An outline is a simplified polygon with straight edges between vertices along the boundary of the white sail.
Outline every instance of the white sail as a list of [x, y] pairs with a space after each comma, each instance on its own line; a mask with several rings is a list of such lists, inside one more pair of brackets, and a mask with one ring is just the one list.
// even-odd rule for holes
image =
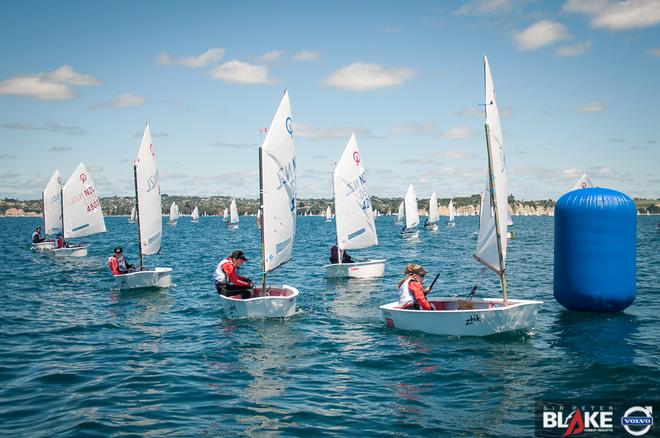
[[449, 207], [448, 205], [449, 215], [449, 222], [454, 222], [455, 220], [455, 216], [456, 212], [455, 208], [453, 204], [453, 200], [450, 200]]
[[587, 188], [591, 188], [595, 186], [593, 184], [587, 175], [588, 174], [584, 173], [583, 174], [576, 182], [571, 189], [571, 191], [579, 189]]
[[397, 216], [396, 222], [400, 223], [401, 222], [403, 221], [405, 212], [404, 211], [404, 202], [402, 201], [399, 206]]
[[412, 184], [410, 184], [404, 199], [405, 225], [407, 229], [411, 229], [415, 227], [419, 224], [419, 219], [418, 206], [416, 194], [415, 190]]
[[93, 181], [83, 163], [81, 162], [69, 179], [62, 187], [64, 238], [71, 238], [89, 236], [99, 233], [106, 232], [106, 228], [99, 198]]
[[[136, 196], [138, 207], [138, 213], [141, 254], [146, 255], [151, 255], [159, 252], [161, 248], [162, 232], [162, 209], [159, 177], [149, 125], [146, 125], [143, 136], [135, 163], [136, 191]], [[170, 208], [170, 220], [178, 219], [178, 213], [174, 219], [171, 213], [177, 213], [176, 209]]]
[[58, 169], [56, 170], [43, 191], [43, 199], [44, 233], [47, 235], [55, 235], [62, 232], [62, 203], [61, 198], [62, 186], [61, 177]]
[[371, 202], [371, 198], [368, 188], [365, 172], [354, 133], [349, 140], [335, 168], [333, 177], [335, 200], [335, 215], [338, 246], [340, 250], [365, 248], [378, 243]]
[[179, 212], [178, 207], [175, 202], [172, 202], [170, 209], [169, 217], [169, 221], [172, 222], [176, 222], [179, 218]]
[[191, 214], [191, 218], [194, 222], [195, 221], [199, 220], [200, 214], [199, 216], [199, 211], [197, 206], [195, 206]]
[[288, 92], [285, 91], [265, 138], [261, 150], [261, 170], [263, 201], [263, 235], [265, 255], [265, 272], [271, 271], [291, 258], [296, 229], [296, 165], [292, 117]]
[[132, 208], [129, 219], [130, 222], [135, 222], [137, 219], [137, 211], [135, 205]]
[[228, 209], [226, 207], [223, 212], [223, 219], [228, 219], [229, 215]]
[[428, 222], [431, 224], [435, 223], [439, 220], [438, 207], [437, 196], [435, 192], [436, 191], [434, 191], [431, 196], [431, 197], [429, 201], [429, 209]]
[[[487, 189], [484, 199], [484, 214], [481, 220], [476, 252], [475, 256], [481, 263], [497, 272], [502, 272], [505, 268], [507, 241], [507, 226], [509, 222], [507, 177], [505, 163], [502, 134], [493, 83], [487, 58], [484, 58], [486, 97], [485, 113], [488, 136], [487, 143], [490, 149], [489, 154], [491, 159]], [[500, 266], [497, 241], [495, 230], [495, 210], [491, 204], [491, 196], [494, 197], [497, 208], [497, 223], [499, 224], [500, 244], [502, 252], [502, 266]]]
[[332, 212], [330, 206], [328, 206], [325, 213], [325, 217], [328, 221], [332, 219]]
[[240, 222], [237, 206], [234, 198], [232, 198], [230, 205], [230, 223], [232, 224], [236, 224]]

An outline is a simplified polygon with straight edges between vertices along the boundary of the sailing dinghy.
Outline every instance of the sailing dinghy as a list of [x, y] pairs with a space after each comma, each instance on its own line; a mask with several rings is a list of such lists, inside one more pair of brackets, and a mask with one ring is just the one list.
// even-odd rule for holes
[[438, 208], [437, 196], [434, 190], [431, 196], [429, 203], [429, 212], [427, 220], [424, 225], [424, 228], [433, 231], [437, 231], [438, 227], [437, 223], [439, 219]]
[[155, 288], [166, 288], [171, 286], [171, 277], [172, 269], [160, 267], [144, 268], [144, 256], [158, 253], [161, 248], [163, 223], [161, 209], [161, 196], [158, 173], [149, 125], [146, 125], [137, 158], [134, 165], [134, 173], [136, 204], [136, 215], [138, 243], [140, 262], [140, 270], [122, 275], [114, 276], [118, 287], [122, 289]]
[[404, 200], [404, 211], [405, 225], [401, 232], [401, 237], [408, 239], [417, 239], [419, 236], [419, 232], [416, 228], [419, 223], [419, 214], [416, 193], [412, 184], [410, 184], [406, 193]]
[[335, 169], [333, 175], [333, 185], [335, 201], [335, 214], [339, 263], [324, 266], [326, 277], [336, 277], [373, 278], [384, 276], [385, 259], [363, 261], [352, 263], [341, 263], [343, 252], [347, 250], [366, 248], [378, 244], [378, 241], [365, 172], [355, 136], [353, 133]]
[[228, 208], [224, 208], [222, 219], [225, 223], [226, 222], [229, 220], [229, 213]]
[[170, 209], [169, 218], [169, 224], [172, 225], [176, 225], [178, 221], [180, 215], [179, 214], [179, 209], [176, 203], [177, 202], [172, 202]]
[[328, 206], [325, 213], [325, 222], [331, 222], [332, 220], [332, 212], [330, 206]]
[[399, 224], [403, 223], [404, 215], [405, 217], [404, 210], [404, 202], [402, 201], [399, 206], [395, 222], [395, 224]]
[[259, 153], [260, 182], [261, 236], [262, 287], [254, 289], [252, 298], [243, 299], [238, 295], [228, 297], [220, 296], [226, 314], [231, 317], [288, 317], [295, 314], [297, 297], [300, 293], [296, 288], [286, 285], [274, 287], [267, 284], [267, 274], [291, 259], [296, 228], [296, 181], [295, 152], [289, 93], [285, 91]]
[[55, 236], [62, 232], [62, 210], [61, 193], [62, 189], [60, 171], [56, 169], [42, 192], [44, 230], [45, 240], [37, 243], [32, 243], [32, 249], [39, 251], [50, 251], [54, 248], [55, 240], [48, 240], [48, 235]]
[[455, 226], [455, 216], [456, 212], [455, 208], [453, 204], [453, 199], [451, 199], [448, 208], [449, 219], [446, 221], [446, 225], [451, 227]]
[[[65, 241], [70, 238], [84, 237], [106, 232], [106, 228], [99, 198], [93, 181], [83, 163], [80, 164], [62, 188], [61, 192], [63, 237]], [[88, 252], [88, 245], [73, 245], [67, 243], [66, 247], [53, 249], [53, 254], [57, 256], [80, 257], [86, 256]]]
[[411, 308], [402, 308], [398, 301], [380, 306], [386, 325], [404, 330], [419, 331], [434, 334], [454, 336], [486, 336], [498, 333], [526, 329], [533, 326], [541, 301], [508, 299], [505, 271], [507, 218], [507, 191], [500, 191], [500, 187], [507, 187], [502, 133], [492, 80], [487, 59], [484, 56], [485, 80], [486, 87], [485, 124], [489, 179], [486, 194], [482, 202], [479, 233], [476, 248], [475, 259], [500, 276], [502, 291], [502, 298], [472, 298], [444, 297], [428, 299], [435, 310], [415, 310]]
[[137, 216], [136, 208], [137, 207], [133, 206], [128, 221], [130, 223], [136, 223], [136, 214]]
[[198, 222], [200, 217], [199, 210], [197, 206], [195, 206], [191, 214], [191, 221], [192, 223], [196, 223]]
[[234, 198], [232, 198], [230, 205], [230, 216], [229, 220], [228, 225], [227, 225], [229, 229], [238, 229], [240, 220], [239, 218], [237, 206]]

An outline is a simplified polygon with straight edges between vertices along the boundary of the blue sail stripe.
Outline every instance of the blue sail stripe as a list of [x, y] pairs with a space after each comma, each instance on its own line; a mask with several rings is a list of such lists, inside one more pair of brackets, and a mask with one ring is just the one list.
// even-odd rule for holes
[[289, 238], [284, 241], [277, 244], [276, 247], [276, 254], [278, 254], [284, 250], [288, 246], [291, 241], [291, 238]]
[[366, 228], [362, 228], [348, 235], [348, 240], [350, 240], [356, 237], [365, 233], [366, 232]]
[[72, 232], [76, 232], [85, 228], [89, 227], [91, 225], [88, 223], [83, 225], [82, 225], [78, 227], [72, 229]]

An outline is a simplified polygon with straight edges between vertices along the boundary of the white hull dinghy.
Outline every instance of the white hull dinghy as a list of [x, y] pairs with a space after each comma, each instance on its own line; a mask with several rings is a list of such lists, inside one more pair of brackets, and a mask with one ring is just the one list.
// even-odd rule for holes
[[131, 212], [130, 216], [128, 220], [129, 223], [136, 223], [136, 210], [135, 206], [133, 206]]
[[404, 202], [402, 201], [399, 206], [395, 222], [395, 224], [399, 224], [403, 223], [404, 217]]
[[402, 309], [398, 302], [395, 302], [380, 306], [387, 327], [408, 331], [418, 331], [431, 334], [450, 336], [487, 336], [504, 332], [529, 329], [534, 324], [537, 311], [542, 302], [529, 300], [508, 300], [507, 306], [502, 306], [502, 298], [474, 298], [471, 302], [474, 308], [468, 309], [459, 309], [459, 303], [464, 299], [456, 297], [429, 298], [429, 303], [439, 310], [432, 311], [409, 309]]
[[42, 241], [37, 243], [33, 243], [32, 245], [32, 249], [36, 251], [52, 251], [54, 248], [55, 243], [56, 242], [48, 240], [50, 241]]
[[435, 191], [434, 190], [429, 201], [429, 212], [427, 220], [424, 225], [424, 229], [431, 231], [437, 231], [438, 227], [437, 223], [439, 220], [439, 216], [437, 198]]
[[449, 206], [448, 207], [449, 213], [449, 217], [447, 221], [446, 222], [447, 227], [451, 227], [455, 226], [455, 216], [456, 212], [455, 208], [453, 204], [453, 200], [450, 200]]
[[[85, 237], [100, 233], [106, 232], [106, 228], [99, 198], [93, 181], [84, 164], [80, 163], [76, 169], [61, 189], [61, 201], [62, 205], [61, 226], [63, 237], [65, 241], [71, 238]], [[56, 257], [85, 257], [88, 253], [88, 245], [72, 244], [67, 242], [67, 246], [62, 248], [54, 248], [52, 252]]]
[[178, 220], [180, 215], [178, 205], [174, 202], [173, 201], [170, 208], [169, 219], [168, 223], [171, 225], [177, 225]]
[[230, 204], [228, 228], [231, 229], [239, 229], [239, 223], [240, 219], [239, 218], [238, 211], [235, 199], [232, 199]]
[[[146, 124], [137, 158], [134, 164], [134, 178], [136, 201], [136, 219], [140, 266], [139, 270], [128, 274], [114, 276], [118, 289], [166, 288], [170, 287], [172, 282], [172, 268], [158, 267], [148, 269], [144, 267], [144, 256], [156, 254], [161, 250], [162, 237], [161, 194], [154, 147], [152, 141], [149, 125]], [[179, 217], [178, 206], [173, 202], [170, 211], [170, 218], [175, 212], [175, 219]]]
[[46, 239], [49, 235], [54, 236], [63, 231], [62, 226], [62, 184], [59, 170], [55, 170], [49, 181], [42, 192], [42, 206], [44, 227], [43, 228], [46, 240], [36, 243], [32, 243], [32, 250], [43, 252], [53, 250], [55, 246], [55, 241]]
[[419, 223], [419, 214], [416, 193], [413, 185], [411, 183], [408, 188], [403, 202], [404, 208], [404, 214], [405, 224], [404, 228], [400, 233], [401, 237], [405, 239], [419, 239], [419, 232], [416, 228]]
[[227, 316], [233, 318], [284, 318], [292, 316], [296, 313], [296, 305], [299, 292], [296, 288], [286, 285], [279, 287], [267, 285], [267, 274], [291, 259], [296, 231], [296, 209], [297, 205], [296, 194], [297, 185], [296, 180], [295, 153], [292, 116], [288, 92], [285, 91], [263, 143], [259, 150], [261, 229], [261, 288], [254, 288], [252, 298], [243, 299], [239, 296], [228, 297], [220, 295], [221, 302]]
[[191, 214], [191, 221], [192, 223], [196, 223], [198, 222], [200, 217], [199, 212], [199, 210], [197, 206], [195, 206]]
[[[375, 278], [382, 277], [384, 273], [385, 260], [370, 260], [351, 263], [341, 263], [344, 251], [367, 248], [379, 244], [374, 219], [374, 215], [363, 162], [354, 132], [346, 146], [333, 172], [333, 188], [335, 203], [335, 220], [339, 263], [324, 266], [326, 277], [335, 278]], [[329, 206], [326, 212], [326, 218], [331, 214]]]
[[[485, 128], [488, 159], [488, 180], [482, 200], [478, 238], [474, 256], [477, 261], [500, 276], [502, 298], [433, 298], [428, 300], [435, 310], [416, 310], [410, 307], [412, 303], [391, 303], [380, 306], [386, 326], [404, 330], [417, 331], [433, 334], [453, 336], [485, 336], [506, 332], [527, 329], [533, 327], [538, 309], [543, 302], [530, 300], [509, 300], [505, 274], [506, 270], [507, 228], [509, 223], [507, 174], [505, 164], [502, 133], [492, 80], [487, 60], [484, 56], [486, 100], [485, 110], [486, 116]], [[454, 204], [450, 202], [450, 214]]]
[[60, 248], [53, 248], [52, 252], [54, 256], [59, 257], [86, 257], [88, 254], [88, 245], [71, 245], [71, 246]]
[[384, 276], [385, 263], [386, 259], [378, 259], [361, 262], [349, 263], [341, 263], [325, 265], [325, 276], [329, 278], [376, 278]]
[[325, 222], [332, 222], [332, 214], [330, 206], [328, 206], [326, 210], [325, 217]]
[[298, 289], [292, 287], [284, 284], [281, 288], [267, 287], [268, 293], [265, 295], [262, 294], [262, 288], [255, 288], [252, 298], [242, 299], [240, 294], [229, 297], [220, 295], [223, 308], [228, 316], [234, 318], [248, 318], [252, 317], [269, 318], [285, 318], [295, 315], [296, 311], [296, 304], [299, 293]]
[[115, 276], [116, 285], [120, 289], [126, 290], [131, 289], [164, 288], [170, 288], [172, 281], [172, 268], [155, 267], [156, 268], [133, 272], [127, 274]]

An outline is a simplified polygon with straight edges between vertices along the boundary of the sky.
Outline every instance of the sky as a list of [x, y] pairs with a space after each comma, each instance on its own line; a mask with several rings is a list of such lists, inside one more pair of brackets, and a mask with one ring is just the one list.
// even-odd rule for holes
[[434, 189], [440, 198], [478, 194], [485, 179], [487, 164], [483, 109], [484, 97], [483, 56], [488, 55], [501, 114], [510, 191], [518, 200], [558, 199], [585, 171], [596, 185], [620, 190], [633, 197], [660, 198], [660, 0], [606, 0], [334, 1], [330, 2], [288, 1], [20, 1], [3, 1], [0, 34], [0, 196], [35, 200], [56, 168], [67, 178], [80, 162], [85, 162], [101, 196], [133, 195], [133, 165], [145, 123], [150, 123], [163, 193], [174, 195], [222, 195], [257, 198], [258, 194], [258, 148], [263, 138], [258, 129], [269, 126], [285, 89], [289, 89], [294, 123], [299, 197], [332, 197], [331, 172], [352, 132], [356, 134], [372, 195], [403, 196], [409, 183], [414, 183], [419, 198], [428, 198]]

